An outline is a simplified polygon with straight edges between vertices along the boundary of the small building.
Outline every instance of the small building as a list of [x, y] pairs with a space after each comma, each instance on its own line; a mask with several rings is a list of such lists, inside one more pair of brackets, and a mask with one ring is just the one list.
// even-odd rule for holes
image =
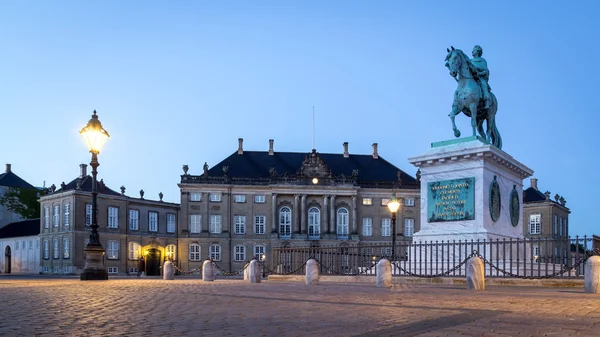
[[[27, 189], [36, 189], [35, 187], [24, 180], [14, 173], [11, 168], [11, 164], [6, 164], [6, 168], [5, 172], [0, 174], [0, 196], [4, 195], [7, 192], [12, 188]], [[0, 228], [10, 223], [22, 220], [24, 219], [18, 214], [10, 211], [0, 204]]]
[[31, 219], [11, 223], [0, 229], [0, 273], [11, 274], [11, 273], [26, 274], [35, 274], [39, 273], [40, 267], [40, 244], [39, 240], [40, 226], [40, 219]]

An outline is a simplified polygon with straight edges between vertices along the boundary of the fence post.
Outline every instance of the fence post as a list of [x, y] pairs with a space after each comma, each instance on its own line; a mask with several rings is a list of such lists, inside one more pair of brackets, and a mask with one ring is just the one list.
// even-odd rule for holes
[[174, 280], [175, 270], [172, 262], [168, 260], [163, 264], [163, 280]]
[[391, 264], [389, 260], [385, 259], [381, 259], [377, 264], [376, 269], [376, 281], [377, 287], [392, 287], [392, 273]]
[[476, 256], [472, 256], [467, 262], [466, 273], [466, 283], [467, 289], [474, 290], [485, 290], [485, 282], [484, 263], [480, 258]]
[[204, 282], [211, 282], [215, 280], [215, 268], [213, 263], [210, 259], [206, 259], [203, 264], [202, 271], [202, 278]]
[[585, 269], [585, 280], [584, 282], [585, 292], [588, 293], [600, 294], [600, 256], [590, 256], [586, 262]]
[[250, 264], [246, 266], [245, 271], [248, 270], [248, 276], [250, 283], [261, 283], [261, 273], [260, 266], [257, 260], [253, 259], [254, 260], [251, 260]]
[[309, 259], [306, 264], [306, 284], [309, 285], [315, 285], [319, 284], [319, 273], [317, 261], [313, 259]]

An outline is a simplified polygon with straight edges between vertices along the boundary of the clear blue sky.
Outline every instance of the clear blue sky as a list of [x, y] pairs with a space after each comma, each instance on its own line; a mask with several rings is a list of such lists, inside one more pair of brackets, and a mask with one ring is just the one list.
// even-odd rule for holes
[[[0, 2], [0, 161], [13, 164], [13, 172], [37, 186], [65, 183], [77, 177], [80, 163], [89, 163], [91, 157], [78, 133], [95, 108], [111, 136], [99, 158], [99, 177], [115, 190], [124, 184], [132, 197], [144, 188], [147, 198], [156, 198], [163, 191], [166, 201], [180, 202], [178, 186], [182, 164], [189, 164], [191, 174], [201, 174], [204, 161], [213, 166], [237, 149], [237, 137], [243, 137], [245, 150], [268, 150], [268, 138], [275, 138], [275, 151], [311, 151], [312, 105], [316, 106], [316, 149], [321, 152], [341, 153], [343, 142], [348, 141], [351, 153], [371, 153], [371, 144], [378, 141], [380, 155], [414, 176], [416, 170], [406, 159], [425, 152], [432, 142], [453, 138], [449, 114], [456, 84], [444, 66], [445, 49], [451, 45], [469, 52], [476, 43], [482, 45], [491, 73], [489, 82], [500, 103], [497, 120], [506, 152], [534, 170], [541, 190], [563, 195], [571, 209], [570, 234], [600, 234], [597, 218], [599, 180], [597, 139], [600, 122], [598, 105], [600, 38], [598, 24], [600, 2], [594, 1], [458, 1], [431, 2], [427, 1], [214, 1], [5, 1]], [[463, 115], [456, 117], [463, 134], [468, 134], [469, 120]]]

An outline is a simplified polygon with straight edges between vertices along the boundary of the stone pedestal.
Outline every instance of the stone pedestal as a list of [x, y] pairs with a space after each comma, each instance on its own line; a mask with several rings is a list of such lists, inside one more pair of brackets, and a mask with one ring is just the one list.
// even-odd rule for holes
[[410, 162], [421, 170], [421, 229], [413, 235], [413, 241], [486, 240], [523, 237], [522, 200], [522, 188], [523, 180], [533, 174], [532, 170], [503, 151], [487, 143], [481, 137], [470, 137], [443, 142], [433, 143], [432, 148], [420, 156], [409, 158]]
[[467, 289], [474, 290], [485, 290], [485, 281], [484, 264], [481, 258], [475, 256], [471, 257], [467, 263], [466, 270], [466, 285]]
[[204, 282], [210, 282], [215, 281], [216, 275], [216, 269], [213, 262], [210, 260], [205, 260], [203, 264], [202, 271], [202, 278]]
[[309, 259], [306, 264], [306, 270], [305, 274], [306, 282], [307, 285], [318, 285], [319, 283], [319, 273], [317, 261], [313, 259]]
[[376, 266], [376, 283], [377, 287], [392, 287], [392, 275], [391, 262], [386, 259], [381, 259]]
[[261, 283], [261, 270], [260, 265], [257, 260], [255, 260], [255, 259], [251, 261], [249, 265], [246, 269], [248, 270], [248, 278], [251, 284], [252, 283]]
[[103, 261], [103, 257], [105, 253], [105, 249], [101, 246], [96, 246], [88, 244], [84, 250], [85, 254], [85, 266], [80, 276], [80, 280], [108, 280], [108, 274], [105, 268]]
[[172, 262], [170, 261], [166, 261], [163, 265], [163, 280], [174, 280], [175, 272], [174, 266]]

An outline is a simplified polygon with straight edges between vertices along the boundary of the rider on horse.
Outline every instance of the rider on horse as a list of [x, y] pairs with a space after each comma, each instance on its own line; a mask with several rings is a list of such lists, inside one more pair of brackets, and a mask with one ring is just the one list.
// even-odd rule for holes
[[473, 57], [470, 61], [473, 67], [476, 72], [477, 81], [482, 89], [483, 98], [485, 101], [485, 109], [488, 109], [492, 103], [492, 100], [490, 94], [490, 89], [488, 84], [489, 78], [489, 71], [487, 67], [487, 61], [481, 57], [483, 52], [482, 48], [478, 45], [475, 45], [472, 52]]

